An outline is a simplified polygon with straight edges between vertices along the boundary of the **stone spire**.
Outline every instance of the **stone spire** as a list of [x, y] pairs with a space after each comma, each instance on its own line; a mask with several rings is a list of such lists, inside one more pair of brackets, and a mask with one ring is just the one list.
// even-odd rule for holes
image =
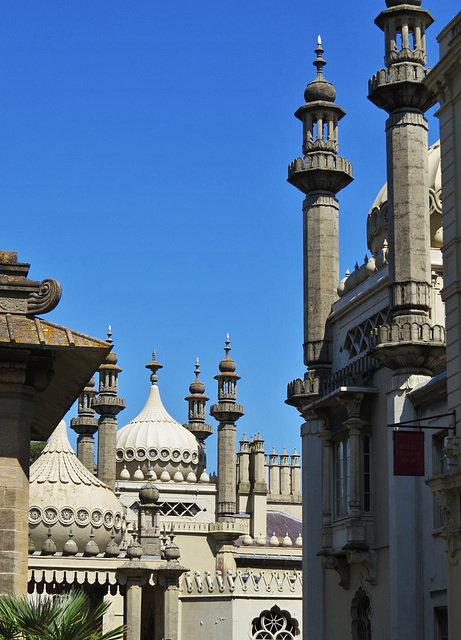
[[189, 387], [190, 394], [185, 399], [188, 403], [188, 418], [189, 422], [186, 426], [195, 436], [198, 440], [204, 444], [205, 439], [212, 434], [213, 429], [211, 425], [205, 423], [206, 415], [206, 403], [209, 399], [205, 394], [205, 385], [199, 379], [200, 370], [199, 365], [199, 359], [197, 356], [195, 370], [195, 379]]
[[[442, 329], [436, 331], [438, 338], [434, 341], [432, 323], [430, 319], [431, 295], [431, 267], [427, 122], [423, 113], [435, 103], [435, 98], [423, 82], [427, 72], [426, 61], [425, 30], [434, 22], [431, 14], [420, 6], [420, 0], [405, 3], [394, 0], [386, 0], [387, 7], [374, 21], [384, 33], [385, 45], [384, 67], [369, 80], [369, 99], [389, 114], [386, 125], [388, 211], [389, 247], [388, 251], [389, 271], [389, 304], [394, 326], [391, 339], [383, 335], [376, 341], [381, 343], [376, 355], [389, 367], [396, 368], [417, 363], [419, 367], [435, 370], [440, 369], [439, 357], [434, 354], [434, 344], [427, 346], [428, 342], [439, 342]], [[406, 363], [402, 363], [402, 346], [397, 355], [387, 343], [414, 342], [414, 348], [407, 348]], [[422, 348], [428, 353], [423, 357]], [[418, 346], [417, 341], [426, 344]]]
[[291, 163], [288, 170], [288, 181], [306, 195], [303, 207], [304, 233], [304, 362], [309, 369], [309, 378], [323, 378], [331, 368], [331, 329], [327, 321], [331, 306], [337, 297], [336, 292], [339, 280], [338, 217], [339, 205], [335, 195], [353, 180], [351, 163], [338, 156], [338, 122], [345, 115], [345, 111], [335, 103], [336, 92], [332, 84], [326, 81], [323, 75], [324, 61], [321, 40], [319, 36], [316, 50], [317, 57], [313, 64], [317, 69], [317, 76], [306, 88], [304, 93], [305, 103], [294, 114], [303, 124], [302, 158], [298, 158]]
[[[116, 446], [117, 414], [125, 408], [125, 400], [117, 396], [118, 386], [118, 375], [122, 370], [117, 364], [118, 360], [116, 354], [112, 350], [99, 368], [99, 395], [93, 401], [93, 408], [100, 416], [98, 434], [98, 477], [114, 491], [115, 486], [116, 472]], [[109, 324], [107, 343], [112, 345], [112, 332]]]
[[217, 516], [219, 522], [234, 516], [236, 512], [236, 427], [235, 423], [244, 413], [244, 407], [236, 403], [237, 389], [237, 381], [241, 378], [235, 373], [236, 365], [229, 355], [230, 348], [229, 335], [226, 335], [225, 357], [219, 364], [220, 373], [214, 377], [218, 382], [218, 404], [212, 405], [209, 412], [219, 423], [218, 428], [218, 451]]
[[94, 455], [94, 435], [98, 428], [98, 418], [95, 418], [95, 411], [92, 405], [97, 392], [95, 388], [95, 381], [92, 376], [80, 395], [78, 401], [78, 417], [71, 420], [70, 425], [73, 430], [78, 434], [77, 443], [77, 457], [91, 473], [94, 473], [95, 466]]

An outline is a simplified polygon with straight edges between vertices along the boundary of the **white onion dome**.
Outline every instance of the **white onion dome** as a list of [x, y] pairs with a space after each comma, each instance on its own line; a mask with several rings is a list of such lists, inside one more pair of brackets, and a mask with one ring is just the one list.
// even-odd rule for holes
[[156, 371], [163, 366], [156, 362], [154, 350], [152, 362], [146, 367], [153, 371], [151, 378], [152, 383], [146, 403], [140, 414], [118, 431], [116, 452], [117, 462], [117, 478], [126, 481], [128, 473], [133, 480], [151, 479], [166, 482], [197, 482], [202, 475], [205, 463], [205, 454], [203, 446], [190, 431], [170, 416], [163, 405], [157, 383], [158, 377]]
[[[438, 141], [429, 147], [428, 152], [428, 173], [431, 243], [431, 247], [436, 248], [441, 248], [443, 241], [442, 210], [441, 193], [442, 195], [441, 172], [440, 141]], [[383, 248], [384, 242], [388, 242], [388, 202], [387, 183], [385, 183], [379, 192], [369, 212], [367, 222], [367, 245], [372, 254], [375, 258]]]
[[30, 536], [37, 550], [41, 549], [48, 536], [48, 530], [58, 552], [63, 551], [64, 545], [69, 539], [69, 533], [77, 546], [79, 552], [83, 553], [93, 531], [95, 542], [103, 552], [110, 541], [113, 532], [117, 541], [121, 541], [121, 531], [125, 524], [125, 509], [108, 486], [91, 473], [78, 459], [68, 440], [65, 422], [61, 421], [51, 436], [41, 455], [30, 468], [29, 515], [29, 524]]

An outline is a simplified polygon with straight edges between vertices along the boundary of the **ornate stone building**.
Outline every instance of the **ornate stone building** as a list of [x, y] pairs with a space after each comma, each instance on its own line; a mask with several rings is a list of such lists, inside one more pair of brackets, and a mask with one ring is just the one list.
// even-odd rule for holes
[[[433, 71], [426, 67], [426, 30], [434, 20], [419, 0], [386, 0], [386, 7], [374, 21], [384, 34], [384, 66], [369, 81], [369, 99], [386, 113], [387, 180], [370, 209], [367, 220], [368, 257], [338, 284], [338, 193], [352, 181], [352, 166], [338, 154], [338, 124], [345, 112], [335, 103], [335, 88], [323, 77], [323, 51], [320, 40], [316, 52], [317, 77], [305, 88], [305, 103], [295, 114], [303, 123], [303, 156], [290, 164], [288, 181], [303, 192], [304, 276], [304, 377], [288, 384], [288, 402], [299, 410], [305, 421], [301, 429], [303, 444], [304, 638], [324, 638], [441, 640], [458, 636], [461, 624], [458, 604], [461, 588], [458, 559], [459, 531], [458, 437], [454, 437], [461, 387], [459, 377], [459, 286], [461, 270], [456, 247], [459, 242], [459, 215], [456, 194], [459, 145], [456, 123], [460, 87], [459, 60], [459, 16], [440, 36], [442, 60]], [[428, 149], [426, 111], [441, 99], [442, 163], [440, 142]], [[445, 558], [445, 538], [448, 546], [448, 576]]]
[[[227, 338], [224, 357], [217, 373], [218, 401], [209, 411], [217, 421], [218, 475], [210, 478], [207, 472], [205, 441], [214, 429], [206, 421], [206, 397], [197, 359], [194, 378], [186, 397], [189, 422], [181, 425], [166, 411], [160, 396], [158, 371], [162, 368], [154, 352], [149, 365], [151, 383], [146, 403], [138, 416], [117, 431], [117, 415], [125, 406], [117, 394], [119, 368], [116, 355], [111, 351], [99, 368], [99, 389], [92, 378], [79, 396], [78, 415], [70, 425], [78, 433], [77, 456], [68, 443], [64, 421], [55, 430], [38, 460], [31, 466], [30, 512], [29, 593], [58, 593], [75, 587], [87, 591], [95, 602], [106, 596], [113, 603], [103, 622], [106, 629], [126, 621], [129, 639], [184, 640], [191, 638], [299, 638], [302, 630], [301, 586], [301, 461], [298, 452], [266, 455], [261, 434], [242, 439], [236, 452], [236, 422], [244, 413], [244, 407], [236, 402], [238, 376]], [[98, 432], [97, 465], [95, 461], [95, 433]], [[112, 346], [110, 333], [107, 345]]]

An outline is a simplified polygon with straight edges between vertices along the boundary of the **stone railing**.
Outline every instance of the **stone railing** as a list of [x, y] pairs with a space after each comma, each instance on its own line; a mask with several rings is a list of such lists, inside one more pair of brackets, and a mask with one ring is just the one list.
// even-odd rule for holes
[[256, 573], [252, 571], [244, 571], [238, 570], [234, 575], [230, 570], [223, 574], [220, 570], [213, 573], [209, 571], [199, 572], [187, 572], [182, 578], [180, 589], [182, 595], [208, 595], [213, 594], [218, 595], [227, 594], [251, 596], [264, 595], [271, 595], [297, 597], [302, 597], [302, 572], [298, 571], [293, 572], [287, 571], [282, 572], [274, 571], [267, 574], [263, 571]]
[[288, 176], [289, 178], [296, 173], [303, 170], [322, 169], [335, 169], [344, 172], [352, 177], [352, 164], [342, 157], [329, 153], [316, 152], [305, 156], [304, 158], [297, 158], [288, 166]]

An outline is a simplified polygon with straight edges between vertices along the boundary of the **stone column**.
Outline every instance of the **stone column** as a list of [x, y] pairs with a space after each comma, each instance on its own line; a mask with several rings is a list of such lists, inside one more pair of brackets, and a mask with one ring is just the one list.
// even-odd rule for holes
[[300, 457], [295, 447], [293, 454], [291, 456], [291, 495], [301, 497], [301, 472]]
[[151, 569], [140, 560], [142, 551], [140, 545], [132, 542], [128, 547], [127, 554], [130, 559], [117, 570], [117, 577], [120, 583], [126, 585], [126, 617], [125, 622], [127, 627], [126, 636], [126, 640], [141, 640], [142, 626], [142, 587], [145, 585], [151, 574]]
[[303, 517], [302, 521], [303, 539], [303, 575], [310, 578], [303, 583], [303, 633], [305, 638], [317, 640], [325, 637], [326, 628], [324, 616], [325, 608], [325, 577], [319, 556], [319, 533], [322, 529], [322, 495], [310, 481], [311, 476], [320, 477], [324, 476], [322, 457], [322, 442], [319, 436], [324, 433], [322, 421], [315, 415], [310, 415], [301, 427], [302, 447]]
[[[26, 388], [15, 390], [13, 385], [0, 384], [0, 440], [1, 444], [0, 465], [0, 594], [10, 593], [24, 596], [27, 592], [28, 519], [29, 501], [29, 457], [31, 424], [34, 414], [34, 390]], [[11, 363], [10, 375], [15, 376], [15, 366]], [[0, 375], [6, 372], [0, 362]], [[19, 368], [18, 375], [23, 373]]]
[[280, 468], [278, 462], [278, 454], [277, 456], [274, 446], [272, 451], [269, 455], [269, 477], [270, 495], [276, 496], [280, 494]]
[[249, 443], [244, 433], [240, 443], [240, 449], [237, 454], [238, 460], [239, 479], [238, 480], [238, 493], [246, 495], [249, 493], [250, 489], [249, 464]]
[[290, 474], [289, 457], [286, 451], [285, 447], [283, 447], [283, 450], [280, 456], [280, 492], [282, 496], [287, 496], [291, 495], [291, 481]]
[[267, 523], [267, 494], [266, 457], [264, 450], [264, 443], [259, 432], [250, 445], [251, 494], [252, 502], [251, 509], [252, 513], [250, 531], [251, 535], [255, 538], [259, 535], [266, 535]]
[[350, 418], [343, 424], [349, 429], [350, 451], [350, 496], [349, 500], [350, 514], [350, 518], [361, 518], [363, 505], [362, 500], [363, 489], [362, 485], [363, 471], [363, 447], [362, 428], [365, 423], [358, 418]]
[[389, 215], [389, 259], [390, 305], [394, 318], [400, 317], [400, 322], [413, 321], [419, 317], [423, 320], [428, 320], [428, 311], [431, 305], [431, 274], [430, 227], [427, 152], [427, 121], [422, 112], [409, 110], [392, 112], [386, 123], [387, 168]]
[[141, 636], [142, 601], [142, 587], [139, 579], [133, 578], [128, 578], [127, 582], [126, 601], [126, 609], [127, 613], [126, 618], [126, 623], [127, 627], [126, 636], [127, 640], [140, 640]]
[[331, 345], [332, 341], [331, 326], [327, 321], [333, 303], [337, 298], [337, 289], [339, 281], [338, 243], [339, 233], [339, 202], [332, 193], [320, 192], [312, 192], [305, 198], [303, 206], [304, 314], [304, 364], [312, 369], [330, 368], [332, 356]]
[[166, 588], [164, 596], [164, 636], [165, 640], [178, 640], [179, 634], [179, 587], [177, 579], [168, 579], [166, 582]]

